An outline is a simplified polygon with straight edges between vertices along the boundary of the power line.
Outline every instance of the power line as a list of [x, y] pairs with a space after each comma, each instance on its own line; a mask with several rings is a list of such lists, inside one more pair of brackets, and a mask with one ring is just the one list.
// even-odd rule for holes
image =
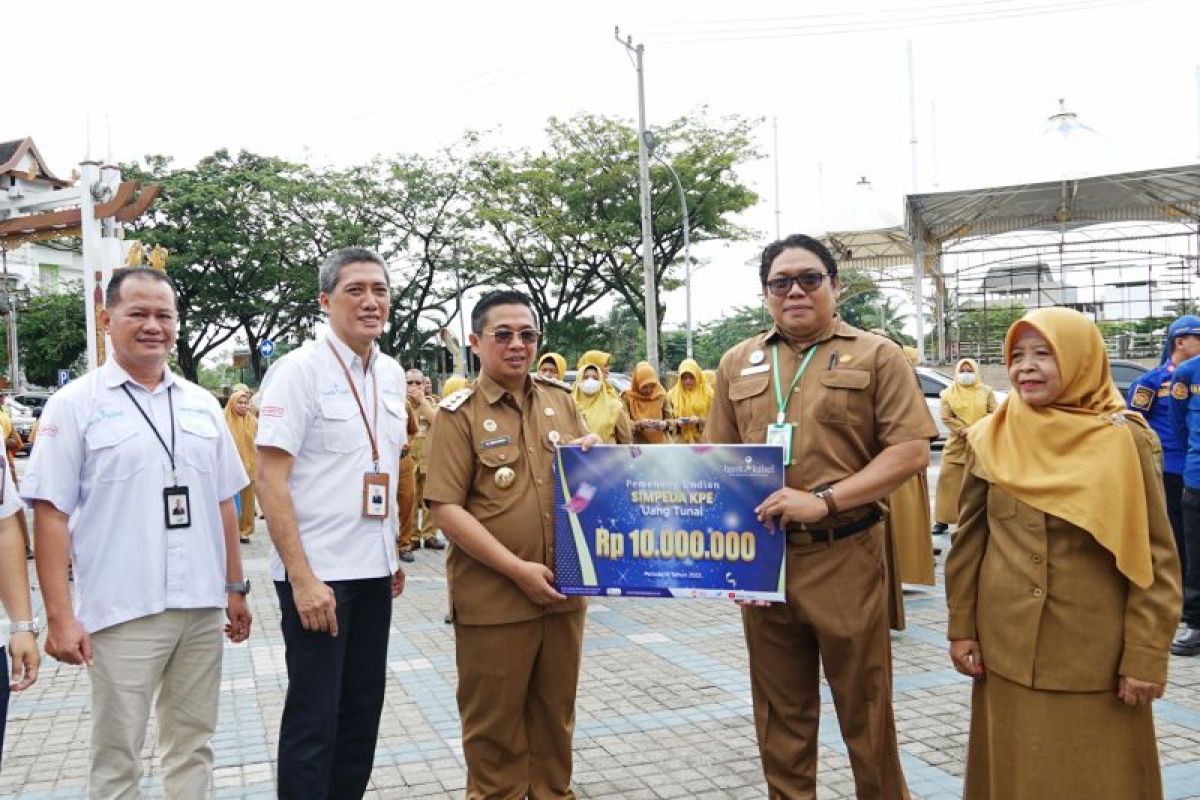
[[918, 27], [928, 27], [1035, 17], [1140, 4], [1150, 0], [1075, 0], [1066, 2], [948, 14], [904, 17], [873, 22], [848, 20], [813, 24], [738, 30], [680, 31], [674, 36], [663, 34], [649, 34], [647, 40], [656, 44], [673, 45], [816, 37], [881, 32]]

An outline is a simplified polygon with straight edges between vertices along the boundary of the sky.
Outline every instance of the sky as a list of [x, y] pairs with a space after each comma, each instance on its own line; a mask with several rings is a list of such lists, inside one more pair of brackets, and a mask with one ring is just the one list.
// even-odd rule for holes
[[[807, 3], [613, 0], [604, 3], [530, 2], [384, 3], [277, 1], [63, 2], [26, 8], [25, 34], [7, 35], [2, 46], [11, 82], [27, 70], [25, 103], [10, 102], [0, 117], [0, 140], [31, 135], [54, 170], [64, 176], [86, 156], [124, 161], [162, 152], [188, 164], [222, 146], [341, 166], [392, 152], [434, 152], [471, 130], [486, 131], [496, 144], [537, 147], [547, 118], [586, 112], [636, 119], [636, 76], [624, 47], [614, 40], [614, 26], [645, 45], [647, 116], [651, 125], [698, 111], [761, 118], [759, 145], [766, 157], [740, 171], [761, 199], [740, 221], [760, 233], [753, 241], [696, 248], [703, 267], [693, 275], [693, 315], [698, 323], [759, 300], [753, 258], [775, 232], [777, 206], [781, 231], [815, 233], [848, 227], [857, 215], [853, 186], [861, 176], [871, 181], [880, 214], [901, 221], [903, 195], [913, 188], [908, 50], [913, 50], [918, 190], [931, 191], [1055, 179], [1042, 134], [1060, 99], [1101, 137], [1084, 168], [1092, 174], [1200, 161], [1199, 1], [1171, 0], [811, 0]], [[683, 324], [683, 290], [668, 294], [667, 325]]]

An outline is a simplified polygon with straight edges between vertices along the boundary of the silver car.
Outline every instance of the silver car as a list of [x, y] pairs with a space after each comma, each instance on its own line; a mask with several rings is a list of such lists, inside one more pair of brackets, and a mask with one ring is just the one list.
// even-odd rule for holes
[[[938, 429], [938, 437], [933, 444], [936, 449], [943, 446], [949, 433], [941, 418], [940, 411], [941, 402], [940, 393], [954, 383], [954, 378], [933, 368], [919, 366], [915, 368], [920, 386], [927, 405]], [[1007, 391], [1001, 390], [993, 390], [998, 403], [1003, 402], [1007, 395]]]

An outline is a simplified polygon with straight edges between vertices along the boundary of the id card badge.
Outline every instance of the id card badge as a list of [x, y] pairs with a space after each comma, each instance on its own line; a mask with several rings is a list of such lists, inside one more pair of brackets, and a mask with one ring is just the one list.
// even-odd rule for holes
[[794, 423], [772, 423], [767, 426], [766, 445], [779, 445], [783, 447], [783, 459], [785, 466], [791, 463], [793, 433], [796, 426]]
[[177, 529], [190, 527], [190, 498], [188, 486], [172, 486], [163, 489], [165, 524], [167, 529]]
[[364, 473], [363, 482], [363, 496], [362, 517], [376, 519], [386, 518], [389, 512], [390, 492], [390, 475], [385, 472], [375, 473]]

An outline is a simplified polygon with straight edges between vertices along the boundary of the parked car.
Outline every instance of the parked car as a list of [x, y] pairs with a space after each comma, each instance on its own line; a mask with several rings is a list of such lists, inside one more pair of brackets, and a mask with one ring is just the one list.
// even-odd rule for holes
[[12, 396], [12, 399], [29, 409], [34, 418], [39, 418], [45, 405], [52, 394], [45, 392], [27, 392], [18, 394]]
[[1151, 368], [1134, 361], [1119, 359], [1110, 359], [1110, 367], [1113, 380], [1122, 397], [1127, 397], [1129, 387]]

